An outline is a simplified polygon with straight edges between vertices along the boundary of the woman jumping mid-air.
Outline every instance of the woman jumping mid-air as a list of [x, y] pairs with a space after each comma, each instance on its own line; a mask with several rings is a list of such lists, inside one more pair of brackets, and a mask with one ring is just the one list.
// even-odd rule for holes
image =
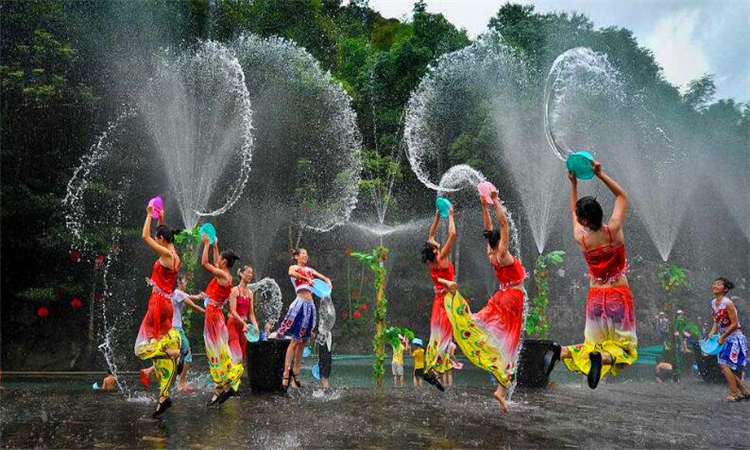
[[177, 365], [180, 354], [180, 334], [172, 328], [173, 310], [171, 298], [175, 286], [180, 265], [180, 259], [173, 244], [174, 232], [165, 225], [158, 225], [154, 239], [151, 235], [151, 227], [153, 207], [149, 205], [142, 233], [142, 240], [159, 256], [154, 264], [149, 282], [152, 286], [152, 291], [149, 299], [147, 312], [142, 322], [134, 348], [135, 354], [143, 360], [153, 360], [156, 375], [159, 381], [159, 397], [157, 406], [153, 415], [154, 419], [164, 413], [172, 404], [170, 397], [170, 389], [176, 377]]
[[210, 374], [215, 386], [214, 394], [208, 405], [221, 404], [236, 393], [240, 384], [240, 377], [243, 373], [242, 356], [241, 352], [233, 352], [229, 345], [229, 335], [222, 308], [231, 293], [233, 281], [230, 269], [239, 258], [230, 250], [219, 253], [217, 237], [213, 244], [213, 264], [209, 263], [209, 237], [203, 234], [204, 249], [202, 255], [202, 265], [213, 277], [204, 292], [207, 302], [204, 325], [204, 338]]
[[595, 198], [589, 196], [578, 199], [576, 176], [570, 173], [571, 191], [570, 207], [573, 220], [574, 238], [583, 252], [589, 269], [590, 286], [585, 309], [586, 318], [583, 344], [562, 347], [554, 343], [545, 356], [545, 372], [549, 374], [558, 360], [562, 360], [569, 370], [587, 375], [588, 384], [591, 389], [595, 389], [602, 378], [609, 372], [613, 377], [623, 368], [632, 364], [637, 358], [636, 322], [632, 294], [625, 274], [627, 270], [623, 226], [626, 218], [628, 199], [625, 190], [614, 180], [602, 170], [601, 162], [592, 162], [594, 173], [608, 187], [615, 197], [613, 212], [608, 222], [604, 223], [602, 207]]
[[499, 284], [498, 289], [479, 312], [472, 314], [468, 304], [458, 291], [456, 283], [446, 283], [449, 293], [445, 298], [445, 307], [453, 327], [454, 338], [465, 355], [473, 364], [491, 373], [498, 382], [493, 397], [498, 401], [503, 412], [507, 413], [509, 409], [506, 398], [506, 391], [510, 385], [516, 362], [522, 325], [525, 293], [523, 283], [527, 275], [519, 259], [509, 252], [509, 226], [505, 210], [498, 200], [497, 191], [493, 191], [491, 195], [495, 213], [500, 225], [500, 229], [493, 229], [489, 208], [484, 197], [480, 195], [483, 211], [484, 235], [487, 240], [487, 255]]
[[422, 261], [427, 264], [435, 293], [433, 301], [430, 324], [431, 333], [426, 351], [425, 368], [422, 376], [424, 380], [441, 390], [445, 390], [437, 377], [452, 368], [448, 350], [453, 338], [452, 327], [444, 306], [444, 301], [447, 291], [445, 284], [454, 281], [454, 268], [449, 258], [452, 245], [456, 237], [453, 208], [451, 206], [448, 217], [448, 234], [445, 244], [441, 247], [436, 238], [440, 217], [439, 211], [436, 211], [435, 216], [430, 228], [428, 238], [422, 250]]

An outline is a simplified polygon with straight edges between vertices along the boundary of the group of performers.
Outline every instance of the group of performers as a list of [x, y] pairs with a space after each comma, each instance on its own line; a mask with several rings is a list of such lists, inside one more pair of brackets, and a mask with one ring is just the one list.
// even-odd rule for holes
[[[528, 275], [517, 255], [511, 254], [508, 218], [495, 190], [490, 203], [480, 194], [487, 256], [498, 282], [497, 290], [480, 311], [472, 313], [455, 280], [450, 253], [457, 234], [452, 206], [448, 213], [447, 238], [441, 245], [436, 239], [440, 216], [437, 210], [421, 257], [428, 266], [435, 293], [430, 320], [431, 333], [425, 356], [423, 379], [441, 390], [440, 376], [452, 368], [450, 350], [453, 339], [472, 363], [492, 374], [498, 383], [493, 395], [504, 412], [508, 412], [507, 391], [511, 384], [519, 349], [526, 293], [523, 284]], [[588, 265], [590, 284], [585, 310], [584, 343], [565, 346], [553, 343], [545, 355], [544, 370], [547, 377], [561, 360], [568, 370], [585, 375], [590, 388], [594, 389], [607, 374], [614, 376], [637, 359], [636, 323], [633, 300], [626, 274], [628, 269], [623, 228], [629, 206], [626, 191], [603, 170], [600, 162], [594, 161], [593, 171], [615, 196], [613, 212], [605, 222], [602, 206], [591, 196], [578, 198], [576, 176], [569, 174], [571, 186], [570, 205], [574, 237]], [[252, 267], [244, 266], [239, 270], [240, 283], [235, 287], [230, 270], [239, 258], [231, 251], [220, 252], [217, 239], [211, 245], [205, 234], [201, 265], [214, 277], [200, 297], [178, 294], [188, 306], [203, 311], [193, 300], [206, 297], [204, 336], [210, 373], [216, 389], [209, 405], [221, 403], [237, 393], [242, 373], [246, 342], [244, 336], [249, 326], [257, 327], [253, 309], [253, 296], [248, 284], [253, 278]], [[181, 262], [173, 244], [174, 232], [161, 223], [151, 238], [151, 206], [143, 230], [143, 239], [159, 256], [153, 267], [151, 279], [153, 289], [134, 350], [140, 358], [152, 360], [160, 388], [155, 418], [171, 406], [169, 390], [181, 366], [189, 362], [186, 339], [181, 327], [181, 309], [173, 311], [174, 288]], [[316, 325], [316, 311], [312, 296], [313, 279], [319, 278], [332, 287], [330, 279], [308, 266], [308, 252], [297, 248], [292, 255], [294, 262], [287, 271], [297, 295], [277, 331], [268, 337], [283, 335], [292, 338], [286, 354], [282, 383], [284, 387], [298, 387], [303, 342], [311, 337]], [[750, 399], [750, 393], [742, 381], [748, 345], [740, 330], [736, 310], [725, 294], [734, 286], [721, 277], [713, 285], [714, 332], [721, 333], [720, 342], [726, 345], [719, 357], [719, 364], [730, 386], [730, 400]], [[229, 298], [231, 315], [226, 324], [221, 308]], [[493, 227], [490, 206], [494, 211], [499, 227]], [[209, 247], [213, 247], [213, 262], [209, 263]]]
[[[247, 338], [245, 334], [250, 326], [259, 330], [254, 312], [253, 293], [248, 285], [253, 277], [253, 268], [246, 264], [238, 270], [239, 284], [235, 285], [231, 269], [240, 258], [231, 250], [220, 251], [217, 238], [211, 243], [208, 236], [203, 234], [202, 266], [212, 277], [206, 289], [198, 295], [185, 294], [185, 280], [181, 278], [179, 289], [175, 289], [181, 262], [174, 245], [175, 231], [163, 224], [163, 210], [154, 237], [151, 236], [153, 207], [149, 205], [142, 233], [143, 241], [159, 256], [153, 267], [150, 282], [152, 289], [147, 311], [141, 325], [134, 349], [137, 357], [153, 362], [153, 368], [141, 370], [141, 381], [147, 387], [149, 376], [155, 376], [159, 382], [159, 397], [153, 417], [158, 417], [172, 406], [170, 391], [177, 375], [181, 373], [180, 390], [191, 390], [186, 382], [187, 367], [192, 361], [188, 340], [182, 328], [182, 316], [187, 306], [205, 314], [203, 333], [210, 375], [214, 385], [214, 393], [208, 405], [221, 404], [237, 393], [244, 370], [243, 362], [246, 355]], [[296, 264], [290, 266], [289, 271], [297, 296], [275, 335], [286, 335], [292, 339], [287, 351], [284, 375], [284, 387], [289, 386], [290, 375], [296, 386], [300, 386], [299, 371], [303, 348], [302, 342], [312, 335], [316, 322], [316, 311], [312, 300], [311, 287], [314, 278], [321, 278], [331, 287], [331, 280], [307, 266], [308, 256], [306, 249], [297, 249], [293, 254]], [[226, 322], [222, 308], [228, 299], [230, 315]], [[205, 310], [193, 302], [203, 299]], [[209, 262], [209, 253], [212, 248], [213, 258]]]
[[[491, 195], [493, 209], [499, 222], [499, 229], [493, 228], [487, 201], [480, 195], [487, 255], [498, 282], [498, 289], [481, 310], [474, 314], [460, 293], [453, 276], [453, 267], [449, 260], [450, 249], [456, 235], [452, 208], [449, 212], [447, 238], [442, 247], [435, 239], [440, 215], [436, 213], [423, 253], [423, 260], [428, 265], [435, 289], [431, 321], [431, 332], [423, 378], [442, 390], [438, 375], [448, 370], [447, 349], [453, 338], [466, 356], [473, 364], [492, 374], [498, 383], [493, 395], [504, 412], [508, 412], [507, 393], [515, 368], [522, 326], [525, 291], [522, 284], [528, 275], [518, 257], [510, 253], [508, 218], [495, 190]], [[545, 375], [549, 375], [558, 360], [562, 360], [569, 370], [587, 375], [589, 385], [593, 390], [607, 373], [614, 374], [637, 359], [637, 342], [633, 301], [626, 275], [627, 268], [624, 243], [623, 225], [627, 210], [627, 196], [623, 188], [602, 170], [600, 162], [595, 162], [593, 168], [596, 175], [615, 196], [614, 211], [605, 224], [602, 207], [594, 197], [578, 198], [577, 179], [570, 173], [571, 191], [570, 204], [575, 238], [582, 250], [589, 267], [590, 287], [586, 305], [585, 343], [563, 347], [554, 343], [545, 356]]]

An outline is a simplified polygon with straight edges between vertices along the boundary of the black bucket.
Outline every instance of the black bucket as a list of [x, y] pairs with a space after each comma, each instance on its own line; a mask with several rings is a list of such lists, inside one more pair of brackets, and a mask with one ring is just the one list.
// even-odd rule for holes
[[548, 385], [549, 377], [544, 375], [544, 357], [553, 341], [547, 340], [527, 338], [523, 340], [518, 362], [516, 374], [516, 379], [518, 387], [531, 388], [544, 388]]
[[718, 366], [717, 357], [703, 354], [698, 343], [693, 343], [693, 353], [695, 358], [695, 362], [698, 367], [700, 375], [704, 382], [709, 383], [721, 383], [725, 382], [725, 378]]
[[285, 390], [282, 384], [283, 379], [284, 363], [287, 349], [291, 341], [284, 339], [268, 339], [270, 340], [261, 341], [254, 343], [248, 343], [247, 350], [247, 362], [249, 382], [250, 387], [253, 393], [264, 392], [282, 392]]

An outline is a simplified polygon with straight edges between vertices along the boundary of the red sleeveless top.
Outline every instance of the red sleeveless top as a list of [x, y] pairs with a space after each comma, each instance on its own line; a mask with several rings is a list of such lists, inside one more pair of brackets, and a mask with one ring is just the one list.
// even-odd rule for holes
[[179, 270], [179, 266], [175, 269], [169, 269], [163, 266], [157, 258], [154, 264], [151, 276], [151, 282], [153, 286], [157, 287], [166, 294], [171, 294], [175, 287]]
[[499, 284], [499, 290], [503, 290], [518, 285], [524, 281], [527, 276], [527, 274], [519, 259], [513, 256], [513, 263], [499, 268], [497, 261], [493, 261], [492, 266]]
[[213, 278], [204, 292], [207, 297], [211, 300], [221, 305], [228, 299], [231, 293], [232, 286], [228, 285], [227, 286], [223, 286], [219, 284], [216, 278]]
[[584, 236], [582, 243], [585, 249], [584, 256], [589, 267], [589, 276], [591, 280], [602, 283], [613, 282], [617, 280], [628, 271], [624, 244], [613, 246], [611, 233], [608, 226], [604, 225], [609, 235], [609, 243], [603, 245], [598, 247], [589, 249], [586, 245]]
[[243, 318], [247, 318], [249, 310], [250, 302], [249, 297], [240, 296], [238, 295], [236, 302], [236, 311], [239, 316]]
[[445, 279], [450, 281], [454, 281], [454, 267], [450, 261], [447, 268], [443, 268], [437, 267], [437, 263], [434, 269], [430, 264], [429, 268], [431, 277], [436, 291], [442, 291], [445, 289], [443, 285], [438, 282], [438, 278]]

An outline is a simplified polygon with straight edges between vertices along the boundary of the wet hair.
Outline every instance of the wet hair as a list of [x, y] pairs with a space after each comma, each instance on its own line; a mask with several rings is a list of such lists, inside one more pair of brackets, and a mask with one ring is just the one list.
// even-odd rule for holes
[[495, 229], [491, 230], [484, 230], [483, 235], [492, 249], [496, 249], [499, 243], [501, 234], [499, 229]]
[[295, 263], [297, 261], [296, 259], [303, 250], [306, 251], [306, 249], [301, 247], [293, 249], [290, 253], [292, 259]]
[[603, 211], [601, 206], [595, 198], [591, 196], [586, 196], [579, 199], [576, 203], [576, 216], [580, 219], [584, 219], [589, 223], [590, 227], [594, 232], [601, 228], [603, 220]]
[[162, 224], [157, 227], [155, 236], [158, 238], [160, 237], [164, 239], [167, 243], [174, 243], [174, 237], [183, 231], [180, 229], [172, 229], [168, 226]]
[[435, 251], [436, 246], [430, 242], [425, 242], [422, 250], [421, 251], [422, 259], [423, 263], [435, 262], [436, 258]]
[[735, 286], [732, 282], [727, 279], [723, 277], [719, 277], [714, 281], [722, 281], [724, 288], [724, 292], [727, 293], [735, 287]]
[[242, 277], [241, 276], [242, 272], [243, 272], [248, 269], [254, 270], [252, 266], [248, 264], [244, 264], [246, 265], [242, 265], [237, 271], [238, 276]]
[[220, 256], [227, 261], [227, 267], [230, 268], [233, 266], [236, 261], [240, 259], [232, 250], [226, 250], [222, 251]]

